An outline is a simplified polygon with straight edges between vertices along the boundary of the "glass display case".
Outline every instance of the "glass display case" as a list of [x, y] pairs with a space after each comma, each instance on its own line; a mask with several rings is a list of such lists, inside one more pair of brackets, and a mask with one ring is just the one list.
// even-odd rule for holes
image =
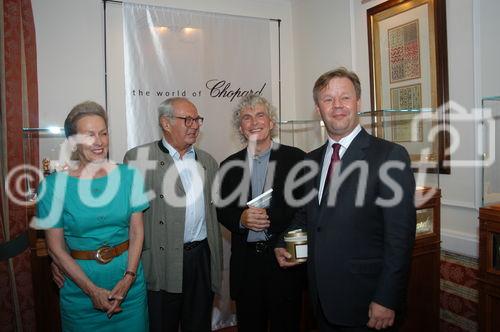
[[[360, 123], [365, 130], [372, 135], [403, 145], [409, 153], [412, 161], [412, 166], [416, 173], [424, 173], [431, 174], [446, 173], [444, 160], [446, 157], [443, 150], [449, 146], [448, 142], [443, 141], [443, 132], [447, 129], [441, 124], [439, 114], [436, 110], [427, 108], [421, 109], [363, 111], [359, 113]], [[308, 152], [322, 145], [328, 137], [322, 120], [291, 120], [279, 122], [279, 135], [281, 143], [298, 147]], [[425, 179], [429, 182], [435, 180], [434, 186], [438, 187], [439, 175]]]
[[406, 148], [410, 156], [417, 186], [418, 188], [425, 187], [440, 188], [439, 177], [443, 165], [440, 150], [440, 143], [439, 134], [440, 130], [438, 113], [432, 109], [410, 109], [408, 110], [383, 110], [363, 112], [360, 113], [360, 122], [364, 129], [374, 136], [379, 137], [400, 144]]
[[482, 166], [482, 181], [483, 185], [482, 194], [482, 205], [496, 204], [500, 203], [500, 164], [499, 160], [500, 154], [500, 144], [498, 144], [499, 140], [495, 138], [496, 136], [495, 129], [500, 127], [500, 96], [495, 96], [491, 97], [486, 97], [482, 99], [482, 116], [481, 120], [482, 146], [481, 144], [483, 161]]
[[[25, 174], [23, 179], [28, 189], [24, 198], [29, 220], [35, 214], [36, 192], [39, 182], [48, 174], [63, 167], [66, 153], [68, 149], [63, 129], [58, 127], [48, 127], [46, 128], [23, 128], [23, 155], [25, 163], [24, 168]], [[31, 267], [32, 279], [36, 281], [33, 285], [34, 301], [37, 329], [41, 331], [61, 331], [58, 289], [51, 278], [51, 260], [48, 254], [44, 231], [30, 228], [29, 233], [29, 242], [31, 254]]]
[[15, 176], [15, 179], [6, 179], [9, 181], [15, 181], [15, 190], [10, 193], [10, 199], [18, 205], [28, 207], [36, 202], [36, 193], [37, 187], [44, 174], [49, 174], [58, 162], [54, 162], [59, 159], [61, 142], [65, 141], [61, 128], [54, 127], [48, 128], [22, 128], [23, 142], [22, 146], [23, 162], [17, 169], [8, 176]]
[[500, 320], [496, 319], [492, 312], [499, 312], [500, 308], [500, 192], [500, 163], [498, 159], [500, 155], [500, 145], [496, 136], [496, 129], [500, 124], [500, 96], [484, 97], [482, 101], [480, 134], [482, 137], [480, 151], [482, 158], [482, 206], [479, 210], [479, 306], [479, 326], [481, 331], [498, 331], [500, 327]]
[[323, 121], [319, 120], [291, 120], [289, 121], [283, 121], [279, 123], [279, 131], [280, 143], [297, 147], [306, 152], [309, 152], [324, 144], [327, 138], [326, 130]]
[[[23, 151], [25, 163], [24, 166], [24, 176], [23, 181], [25, 181], [26, 191], [24, 196], [25, 202], [29, 209], [30, 218], [34, 214], [34, 208], [37, 198], [37, 188], [43, 177], [56, 170], [62, 169], [63, 161], [64, 149], [66, 141], [63, 128], [57, 127], [49, 127], [45, 128], [23, 128]], [[33, 230], [30, 235], [30, 240], [32, 248], [32, 252], [41, 257], [47, 256], [47, 250], [45, 241], [43, 231], [39, 230]]]
[[[71, 154], [65, 138], [64, 128], [60, 127], [47, 127], [45, 128], [23, 128], [23, 134], [24, 142], [23, 147], [29, 156], [25, 156], [25, 160], [34, 160], [33, 156], [38, 156], [38, 163], [44, 173], [49, 173], [54, 171], [63, 169], [65, 164], [69, 160], [68, 155]], [[39, 151], [32, 151], [35, 141]]]
[[423, 208], [418, 210], [417, 211], [417, 217], [416, 232], [418, 236], [426, 234], [429, 234], [433, 232], [433, 224], [434, 226], [433, 220], [434, 220], [432, 212], [433, 212], [432, 208]]
[[[370, 134], [402, 145], [409, 151], [417, 187], [417, 221], [416, 230], [419, 237], [439, 236], [439, 216], [440, 194], [439, 173], [440, 161], [438, 149], [438, 141], [428, 137], [433, 137], [433, 132], [438, 126], [438, 120], [437, 113], [430, 109], [414, 109], [410, 110], [386, 110], [373, 112], [369, 111], [359, 113], [361, 126]], [[327, 138], [326, 128], [321, 120], [293, 120], [280, 122], [280, 143], [298, 147], [307, 152], [311, 151], [324, 144]]]

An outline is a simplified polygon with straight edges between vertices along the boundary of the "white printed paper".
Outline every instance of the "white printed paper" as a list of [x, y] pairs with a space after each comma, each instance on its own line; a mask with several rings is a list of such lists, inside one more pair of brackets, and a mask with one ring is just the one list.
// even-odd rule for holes
[[265, 208], [269, 207], [269, 205], [271, 198], [273, 189], [272, 188], [258, 196], [247, 202], [247, 206], [251, 207], [260, 208]]
[[308, 257], [308, 253], [307, 244], [302, 244], [304, 245], [297, 245], [295, 246], [296, 256], [297, 259], [306, 258]]

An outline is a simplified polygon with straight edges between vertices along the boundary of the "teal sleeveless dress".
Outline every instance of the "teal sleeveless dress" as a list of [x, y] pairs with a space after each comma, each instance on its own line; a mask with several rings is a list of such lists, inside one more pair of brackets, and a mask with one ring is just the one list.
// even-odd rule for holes
[[[115, 246], [129, 239], [129, 221], [132, 213], [142, 211], [150, 206], [144, 192], [143, 178], [138, 170], [127, 165], [119, 165], [105, 177], [90, 179], [80, 179], [61, 172], [54, 173], [45, 178], [40, 185], [35, 225], [40, 228], [64, 228], [64, 236], [68, 250], [95, 250], [104, 245]], [[105, 332], [110, 331], [148, 331], [148, 317], [146, 291], [142, 262], [138, 267], [136, 279], [121, 305], [123, 311], [108, 318], [105, 312], [95, 309], [90, 298], [70, 279], [66, 277], [64, 285], [60, 290], [61, 321], [63, 331]], [[128, 264], [128, 250], [104, 265], [94, 260], [75, 260], [96, 286], [111, 290], [123, 276]]]

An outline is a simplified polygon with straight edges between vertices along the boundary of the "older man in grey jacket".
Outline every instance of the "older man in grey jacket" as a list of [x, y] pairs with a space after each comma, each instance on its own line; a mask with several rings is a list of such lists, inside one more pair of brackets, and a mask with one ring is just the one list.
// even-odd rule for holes
[[220, 228], [211, 196], [211, 188], [219, 165], [210, 154], [193, 146], [198, 136], [203, 120], [199, 115], [195, 105], [185, 98], [170, 98], [159, 104], [159, 123], [163, 133], [161, 140], [133, 148], [125, 154], [124, 161], [145, 170], [145, 189], [152, 198], [149, 209], [145, 213], [145, 238], [142, 258], [147, 282], [151, 331], [178, 331], [179, 325], [183, 331], [210, 331], [213, 294], [219, 292], [221, 285], [222, 253], [222, 244]]

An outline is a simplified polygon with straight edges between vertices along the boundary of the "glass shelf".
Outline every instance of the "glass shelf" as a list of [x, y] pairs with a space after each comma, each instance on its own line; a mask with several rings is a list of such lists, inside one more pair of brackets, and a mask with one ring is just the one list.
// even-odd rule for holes
[[[412, 158], [414, 168], [421, 167], [434, 167], [438, 166], [439, 156], [437, 148], [438, 142], [427, 139], [429, 133], [438, 122], [437, 112], [432, 109], [413, 109], [411, 110], [381, 110], [373, 112], [369, 111], [359, 112], [360, 123], [362, 127], [374, 136], [398, 143], [406, 147]], [[280, 122], [280, 138], [282, 143], [303, 148], [306, 152], [323, 145], [327, 138], [325, 126], [321, 120], [292, 120]]]
[[324, 144], [327, 139], [327, 133], [322, 120], [290, 120], [288, 121], [283, 121], [279, 122], [280, 143], [297, 147], [306, 152], [309, 152]]
[[64, 133], [64, 129], [60, 127], [48, 127], [44, 128], [23, 128], [23, 153], [26, 191], [24, 199], [28, 205], [36, 202], [36, 189], [41, 178], [60, 167], [61, 152], [61, 148], [66, 140]]
[[65, 163], [67, 158], [63, 157], [68, 154], [66, 150], [68, 148], [64, 132], [64, 128], [60, 127], [46, 127], [44, 128], [23, 128], [23, 148], [25, 155], [25, 160], [30, 162], [30, 160], [40, 166], [44, 173], [51, 172], [62, 167], [61, 165]]
[[439, 151], [439, 142], [436, 134], [439, 127], [439, 118], [438, 114], [434, 109], [428, 108], [417, 109], [397, 110], [392, 109], [363, 112], [359, 113], [360, 123], [365, 130], [372, 135], [378, 137], [397, 143], [405, 147], [409, 154], [414, 172], [417, 188], [424, 187], [440, 188], [439, 175], [442, 163]]
[[[409, 152], [415, 176], [417, 187], [428, 187], [439, 188], [439, 174], [438, 170], [441, 164], [438, 149], [438, 140], [429, 140], [428, 137], [434, 137], [431, 132], [436, 129], [439, 122], [437, 111], [431, 109], [412, 109], [408, 110], [386, 110], [359, 112], [360, 125], [370, 134], [403, 145]], [[280, 143], [297, 147], [309, 152], [324, 144], [327, 139], [327, 133], [324, 124], [321, 120], [293, 120], [280, 122]]]

